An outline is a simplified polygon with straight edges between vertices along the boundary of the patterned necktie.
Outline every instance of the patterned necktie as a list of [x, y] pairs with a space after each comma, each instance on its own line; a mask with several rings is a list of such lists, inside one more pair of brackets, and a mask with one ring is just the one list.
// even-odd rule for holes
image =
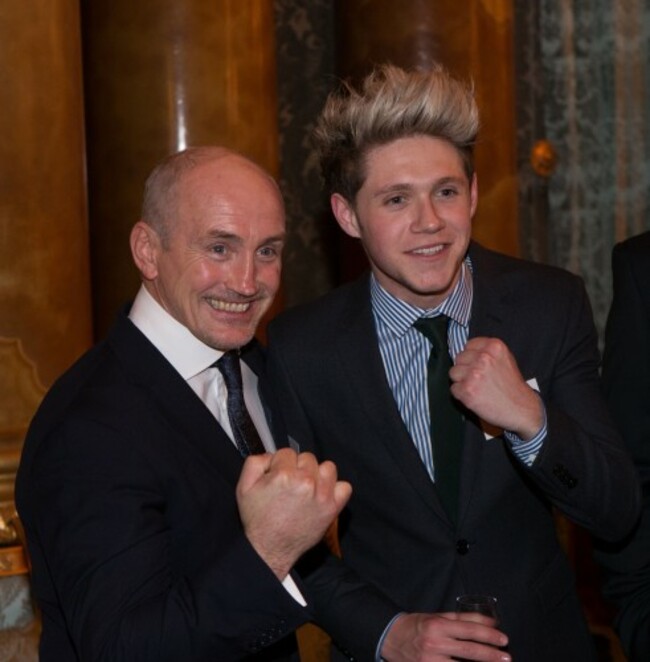
[[432, 343], [432, 347], [427, 366], [427, 380], [430, 416], [430, 428], [434, 465], [435, 484], [445, 508], [451, 519], [455, 522], [457, 518], [460, 466], [463, 432], [463, 419], [457, 403], [450, 393], [449, 371], [452, 365], [447, 342], [447, 330], [449, 318], [443, 315], [431, 318], [419, 318], [413, 326]]
[[227, 410], [235, 442], [240, 453], [245, 457], [251, 454], [260, 454], [266, 452], [263, 444], [246, 408], [243, 391], [243, 387], [239, 354], [238, 350], [231, 350], [224, 353], [222, 357], [215, 364], [223, 375], [228, 394], [227, 399]]

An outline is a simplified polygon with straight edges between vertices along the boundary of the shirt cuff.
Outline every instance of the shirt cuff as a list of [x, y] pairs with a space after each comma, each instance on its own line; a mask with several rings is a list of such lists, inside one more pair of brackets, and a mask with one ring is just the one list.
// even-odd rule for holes
[[306, 601], [291, 575], [287, 575], [282, 582], [282, 584], [285, 589], [301, 606], [306, 607], [307, 605]]
[[405, 612], [400, 612], [393, 617], [387, 625], [383, 632], [377, 645], [375, 657], [375, 662], [382, 662], [381, 652], [386, 637], [390, 629], [395, 622], [400, 616], [404, 615]]
[[546, 410], [542, 402], [543, 422], [542, 426], [536, 435], [531, 439], [527, 441], [522, 439], [517, 435], [509, 431], [504, 431], [504, 436], [509, 443], [513, 453], [522, 463], [529, 467], [533, 465], [542, 447], [547, 436], [547, 419]]

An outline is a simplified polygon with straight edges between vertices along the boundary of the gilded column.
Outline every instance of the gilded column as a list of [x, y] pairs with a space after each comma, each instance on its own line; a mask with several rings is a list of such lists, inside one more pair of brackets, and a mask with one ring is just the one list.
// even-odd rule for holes
[[[0, 4], [0, 77], [4, 101], [0, 118], [0, 545], [11, 544], [11, 533], [6, 526], [12, 518], [13, 485], [22, 443], [29, 423], [48, 385], [90, 345], [91, 329], [84, 157], [82, 84], [79, 12], [77, 0], [23, 0]], [[4, 548], [0, 558], [0, 575], [20, 573], [22, 561]]]
[[128, 248], [128, 234], [139, 213], [144, 181], [152, 166], [165, 155], [192, 145], [219, 143], [243, 151], [277, 175], [278, 145], [273, 0], [95, 0], [82, 4], [87, 123], [91, 245], [94, 312], [97, 335], [102, 336], [122, 304], [133, 297], [139, 281]]
[[21, 442], [24, 431], [46, 387], [89, 345], [91, 335], [89, 297], [80, 43], [78, 3], [73, 0], [27, 0], [2, 3], [0, 10], [0, 72], [4, 102], [0, 120], [0, 432], [5, 446]]

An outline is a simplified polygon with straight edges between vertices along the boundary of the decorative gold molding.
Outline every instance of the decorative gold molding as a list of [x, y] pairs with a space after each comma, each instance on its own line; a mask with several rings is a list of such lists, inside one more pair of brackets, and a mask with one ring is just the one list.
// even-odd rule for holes
[[46, 389], [38, 376], [36, 365], [26, 354], [19, 338], [0, 337], [0, 502], [13, 499], [14, 482], [25, 434], [31, 420], [45, 393]]
[[20, 338], [9, 338], [0, 336], [0, 444], [4, 446], [7, 441], [21, 440], [46, 390], [38, 375], [35, 363], [29, 359], [24, 350]]
[[0, 577], [11, 576], [21, 574], [27, 574], [29, 571], [25, 554], [22, 546], [18, 544], [13, 546], [0, 548]]

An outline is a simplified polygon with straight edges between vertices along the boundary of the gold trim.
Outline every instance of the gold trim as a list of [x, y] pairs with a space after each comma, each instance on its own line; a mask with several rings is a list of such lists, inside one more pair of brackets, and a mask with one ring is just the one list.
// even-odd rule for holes
[[22, 574], [28, 574], [29, 571], [26, 557], [23, 548], [19, 545], [8, 547], [0, 547], [0, 577], [4, 577]]

